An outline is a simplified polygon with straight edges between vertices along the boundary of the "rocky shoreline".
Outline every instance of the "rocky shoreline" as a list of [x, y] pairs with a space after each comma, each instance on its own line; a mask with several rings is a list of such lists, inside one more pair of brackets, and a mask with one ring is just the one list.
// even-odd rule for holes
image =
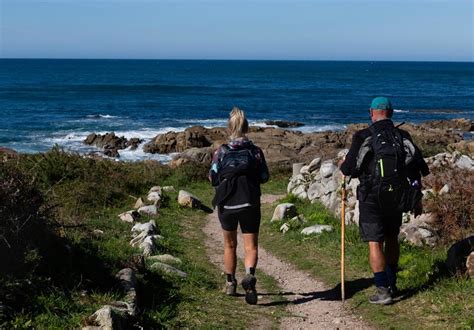
[[[367, 126], [367, 124], [352, 124], [342, 131], [331, 131], [307, 133], [282, 128], [266, 127], [251, 127], [248, 136], [257, 145], [263, 149], [269, 166], [287, 167], [296, 162], [309, 162], [318, 156], [327, 159], [334, 158], [340, 149], [344, 149], [350, 146], [353, 133], [358, 130]], [[209, 163], [213, 152], [219, 145], [227, 141], [226, 129], [222, 127], [208, 128], [201, 126], [192, 126], [181, 132], [169, 132], [158, 135], [143, 146], [143, 152], [154, 154], [176, 154], [170, 165], [175, 166], [190, 162]], [[425, 154], [433, 155], [442, 151], [458, 151], [462, 153], [474, 154], [474, 140], [464, 140], [465, 132], [474, 132], [474, 125], [472, 120], [460, 118], [451, 120], [431, 121], [418, 124], [403, 124], [401, 128], [408, 131], [419, 146], [424, 150]], [[119, 157], [119, 150], [130, 148], [138, 148], [143, 141], [137, 138], [127, 140], [126, 138], [117, 136], [112, 132], [104, 135], [90, 134], [83, 143], [103, 149], [103, 154], [110, 157]], [[300, 123], [273, 121], [278, 122], [279, 126], [290, 127]]]

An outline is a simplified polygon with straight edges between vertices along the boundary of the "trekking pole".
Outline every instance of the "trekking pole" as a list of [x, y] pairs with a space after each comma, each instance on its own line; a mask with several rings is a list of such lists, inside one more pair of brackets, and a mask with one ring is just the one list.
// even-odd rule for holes
[[345, 208], [346, 190], [346, 186], [345, 177], [344, 174], [342, 178], [341, 189], [342, 194], [341, 199], [341, 298], [343, 304], [345, 300]]

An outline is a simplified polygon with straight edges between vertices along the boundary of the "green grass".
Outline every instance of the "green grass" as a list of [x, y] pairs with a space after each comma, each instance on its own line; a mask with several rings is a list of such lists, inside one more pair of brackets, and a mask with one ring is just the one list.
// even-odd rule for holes
[[[0, 315], [0, 328], [77, 328], [84, 324], [84, 320], [103, 305], [123, 298], [114, 277], [117, 271], [132, 264], [133, 257], [140, 253], [137, 249], [129, 246], [131, 225], [120, 221], [116, 215], [133, 207], [136, 197], [143, 196], [152, 185], [172, 185], [178, 189], [184, 189], [196, 194], [209, 206], [214, 191], [205, 179], [206, 173], [199, 168], [185, 167], [172, 171], [155, 164], [138, 163], [132, 164], [116, 164], [112, 162], [87, 160], [73, 155], [66, 155], [56, 150], [46, 155], [27, 156], [15, 164], [8, 164], [31, 176], [45, 197], [45, 207], [52, 207], [54, 219], [52, 223], [57, 238], [58, 258], [53, 258], [53, 251], [41, 251], [37, 259], [45, 262], [30, 274], [18, 274], [16, 278], [11, 276], [1, 283], [0, 289], [9, 294], [9, 316]], [[204, 243], [205, 235], [202, 231], [207, 215], [202, 211], [179, 208], [176, 201], [177, 193], [173, 193], [165, 198], [159, 215], [156, 219], [160, 233], [166, 238], [160, 242], [158, 253], [168, 253], [183, 259], [183, 265], [177, 267], [189, 274], [185, 280], [141, 269], [137, 274], [137, 289], [139, 294], [141, 314], [137, 323], [146, 328], [180, 327], [195, 328], [233, 328], [252, 327], [257, 320], [274, 327], [284, 312], [281, 306], [267, 307], [249, 306], [240, 298], [227, 297], [221, 291], [224, 280], [219, 269], [208, 260]], [[271, 278], [261, 275], [259, 279], [259, 287], [268, 292], [279, 292], [276, 282]], [[269, 298], [272, 302], [282, 300], [281, 296], [276, 295]], [[95, 228], [104, 231], [102, 235], [93, 234]], [[144, 222], [149, 220], [145, 217], [139, 221]]]
[[[378, 327], [403, 328], [425, 327], [444, 328], [472, 328], [474, 321], [473, 311], [474, 307], [474, 281], [463, 278], [453, 278], [445, 277], [441, 266], [446, 256], [446, 249], [442, 247], [433, 249], [413, 247], [405, 244], [401, 245], [400, 269], [398, 287], [405, 292], [406, 298], [390, 306], [373, 306], [368, 303], [367, 298], [372, 292], [372, 276], [368, 262], [368, 246], [359, 239], [358, 228], [352, 225], [346, 227], [346, 294], [353, 312], [364, 317]], [[340, 282], [340, 222], [331, 215], [319, 204], [310, 204], [290, 196], [282, 200], [295, 203], [299, 212], [305, 215], [309, 222], [305, 226], [317, 223], [334, 225], [335, 231], [305, 237], [296, 229], [283, 235], [279, 231], [280, 224], [271, 224], [270, 220], [274, 205], [265, 205], [263, 211], [263, 223], [261, 231], [261, 241], [263, 246], [281, 258], [293, 263], [299, 268], [308, 271], [336, 288]]]

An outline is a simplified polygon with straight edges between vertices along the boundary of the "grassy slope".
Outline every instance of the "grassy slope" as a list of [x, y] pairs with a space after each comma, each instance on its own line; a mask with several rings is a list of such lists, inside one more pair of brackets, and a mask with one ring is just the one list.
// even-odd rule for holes
[[[209, 205], [212, 190], [195, 168], [170, 171], [144, 163], [118, 165], [111, 162], [96, 162], [53, 152], [46, 156], [27, 157], [18, 166], [35, 177], [50, 203], [57, 206], [56, 216], [60, 218], [58, 233], [72, 252], [65, 260], [60, 260], [59, 274], [51, 279], [45, 274], [21, 281], [10, 280], [7, 286], [14, 293], [26, 295], [28, 300], [23, 309], [17, 309], [10, 321], [0, 319], [0, 328], [26, 328], [34, 326], [38, 328], [76, 328], [101, 305], [122, 298], [112, 278], [117, 270], [129, 265], [131, 257], [139, 252], [129, 246], [130, 225], [120, 222], [116, 215], [130, 208], [134, 201], [129, 195], [142, 196], [153, 184], [172, 185], [178, 188], [185, 188], [198, 195]], [[187, 279], [179, 280], [149, 272], [142, 272], [138, 277], [138, 286], [143, 312], [140, 323], [148, 328], [161, 327], [247, 327], [255, 325], [254, 320], [265, 320], [266, 324], [274, 324], [285, 313], [281, 307], [260, 307], [250, 306], [223, 295], [220, 291], [223, 280], [219, 270], [209, 262], [205, 254], [203, 226], [207, 215], [200, 211], [181, 209], [175, 203], [176, 194], [172, 194], [156, 220], [165, 239], [161, 244], [159, 252], [172, 254], [183, 259], [184, 263], [181, 268], [190, 274]], [[472, 327], [474, 323], [472, 313], [474, 288], [473, 283], [462, 279], [440, 277], [434, 265], [444, 258], [445, 250], [420, 249], [403, 246], [401, 264], [400, 289], [410, 290], [411, 297], [389, 307], [369, 306], [366, 301], [371, 283], [367, 259], [367, 248], [358, 238], [357, 228], [349, 227], [347, 231], [347, 266], [348, 288], [356, 291], [349, 301], [354, 311], [380, 326], [407, 328], [424, 326], [437, 327]], [[269, 224], [272, 207], [264, 206], [261, 240], [263, 245], [278, 256], [295, 264], [300, 268], [308, 270], [331, 285], [337, 285], [339, 276], [339, 230], [308, 238], [301, 237], [297, 231], [282, 235], [278, 231], [278, 226]], [[320, 206], [296, 201], [298, 209], [313, 223], [332, 223], [338, 228], [337, 221]], [[262, 188], [264, 193], [284, 193], [287, 182], [285, 174], [274, 174], [274, 178]], [[278, 291], [277, 286], [271, 278], [260, 276], [259, 284], [269, 291]], [[93, 235], [94, 228], [104, 230], [104, 235]]]
[[[159, 169], [150, 169], [144, 164], [120, 166], [105, 162], [98, 165], [78, 158], [52, 153], [44, 159], [27, 159], [22, 161], [32, 163], [18, 165], [38, 177], [45, 176], [43, 191], [50, 191], [50, 202], [60, 205], [55, 214], [61, 218], [58, 234], [70, 248], [73, 256], [62, 261], [59, 269], [62, 273], [53, 281], [43, 274], [41, 279], [34, 275], [32, 289], [28, 290], [27, 280], [19, 283], [17, 292], [27, 289], [29, 293], [27, 305], [15, 311], [9, 320], [0, 318], [0, 328], [78, 328], [84, 320], [102, 305], [120, 299], [121, 295], [113, 278], [118, 270], [131, 264], [133, 256], [139, 254], [138, 250], [129, 246], [131, 225], [120, 221], [116, 214], [130, 209], [135, 200], [130, 195], [139, 196], [144, 194], [152, 184], [170, 185], [188, 190], [201, 197], [209, 205], [212, 189], [207, 182], [185, 171], [165, 172]], [[204, 234], [201, 229], [205, 223], [207, 214], [201, 211], [178, 208], [175, 193], [170, 195], [156, 220], [161, 233], [166, 239], [160, 243], [159, 253], [169, 253], [182, 259], [184, 264], [179, 267], [190, 275], [187, 279], [179, 279], [146, 271], [138, 273], [138, 286], [140, 305], [143, 312], [138, 323], [147, 328], [174, 327], [208, 328], [213, 327], [250, 327], [258, 320], [263, 320], [266, 324], [275, 325], [282, 312], [277, 312], [283, 307], [261, 308], [247, 305], [243, 301], [223, 295], [221, 291], [223, 280], [220, 270], [208, 261], [204, 244]], [[261, 277], [259, 283], [266, 291], [279, 291], [275, 281], [267, 277]], [[105, 180], [85, 173], [97, 169], [90, 165], [103, 168]], [[65, 180], [62, 174], [72, 166], [75, 173]], [[114, 192], [113, 199], [108, 191], [93, 191], [104, 186]], [[94, 236], [93, 229], [101, 229], [105, 234]], [[277, 301], [283, 298], [277, 296], [270, 298]], [[116, 177], [116, 182], [110, 181], [109, 177]], [[92, 197], [96, 205], [89, 202]], [[12, 286], [16, 281], [10, 279]]]
[[[346, 286], [351, 308], [354, 312], [373, 322], [378, 327], [415, 328], [421, 327], [452, 328], [470, 328], [474, 326], [474, 317], [472, 311], [474, 307], [474, 281], [463, 278], [454, 278], [444, 277], [438, 266], [445, 260], [446, 248], [417, 248], [402, 244], [400, 264], [399, 287], [407, 297], [390, 306], [374, 306], [367, 303], [367, 298], [372, 292], [372, 281], [367, 258], [369, 248], [359, 239], [357, 226], [348, 226], [346, 233]], [[300, 213], [304, 214], [309, 221], [308, 225], [316, 223], [334, 225], [336, 230], [330, 233], [324, 233], [318, 236], [304, 237], [295, 229], [283, 235], [278, 231], [280, 224], [269, 223], [274, 206], [264, 205], [261, 241], [264, 246], [281, 258], [291, 262], [325, 281], [339, 292], [340, 242], [340, 228], [339, 221], [330, 215], [321, 205], [304, 202], [290, 197], [285, 200], [295, 203]]]

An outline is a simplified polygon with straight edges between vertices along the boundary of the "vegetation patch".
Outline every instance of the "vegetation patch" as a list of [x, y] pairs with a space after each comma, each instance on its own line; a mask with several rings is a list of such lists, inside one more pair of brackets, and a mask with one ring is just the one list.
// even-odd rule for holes
[[[401, 245], [400, 269], [398, 285], [402, 295], [391, 306], [375, 306], [368, 303], [368, 298], [373, 292], [373, 282], [368, 260], [368, 245], [360, 240], [357, 226], [350, 225], [346, 227], [346, 295], [352, 311], [380, 327], [412, 328], [414, 319], [419, 326], [471, 328], [474, 323], [472, 313], [474, 302], [471, 298], [474, 294], [474, 282], [464, 277], [449, 277], [444, 266], [447, 248], [443, 246], [435, 248], [418, 248], [405, 244]], [[264, 247], [282, 259], [294, 264], [299, 268], [307, 271], [331, 285], [336, 293], [340, 292], [340, 220], [335, 218], [321, 205], [299, 200], [293, 196], [288, 196], [273, 205], [264, 206], [261, 231], [261, 241]], [[295, 204], [299, 213], [304, 215], [308, 222], [304, 225], [323, 224], [331, 224], [335, 231], [322, 233], [318, 235], [305, 236], [300, 233], [301, 229], [291, 230], [284, 234], [280, 233], [279, 229], [282, 223], [270, 223], [274, 207], [281, 202], [290, 202]]]

